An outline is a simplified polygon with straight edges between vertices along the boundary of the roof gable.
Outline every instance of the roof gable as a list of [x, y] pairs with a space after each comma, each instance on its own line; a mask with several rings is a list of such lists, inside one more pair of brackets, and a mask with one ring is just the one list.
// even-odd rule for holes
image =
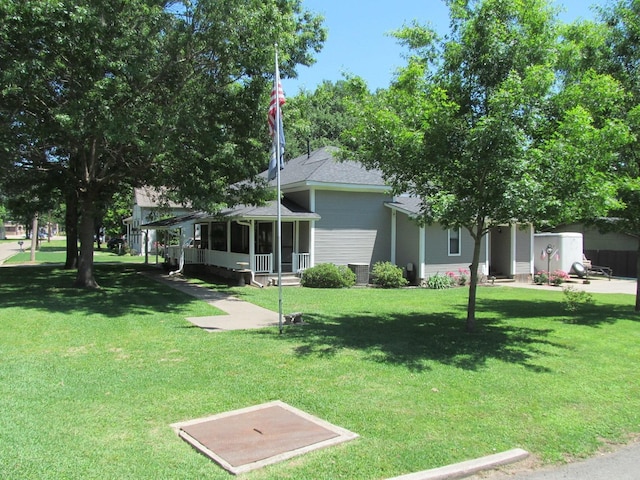
[[[338, 160], [336, 156], [338, 149], [334, 147], [324, 147], [310, 153], [299, 156], [286, 162], [284, 169], [280, 172], [281, 187], [285, 189], [289, 186], [304, 184], [322, 184], [346, 187], [350, 186], [357, 187], [367, 186], [376, 187], [387, 187], [380, 170], [368, 170], [359, 162], [349, 160], [345, 161]], [[265, 177], [267, 172], [262, 172]]]
[[166, 207], [174, 209], [189, 209], [189, 207], [172, 201], [168, 201], [163, 198], [165, 191], [163, 188], [157, 189], [153, 187], [144, 186], [146, 187], [134, 188], [134, 205], [144, 208], [153, 208]]

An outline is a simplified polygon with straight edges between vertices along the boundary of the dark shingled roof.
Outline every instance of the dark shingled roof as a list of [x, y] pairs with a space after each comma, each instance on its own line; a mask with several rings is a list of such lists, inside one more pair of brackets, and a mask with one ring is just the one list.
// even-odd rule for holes
[[[280, 173], [281, 188], [285, 189], [296, 184], [313, 183], [339, 184], [361, 186], [385, 187], [386, 185], [380, 171], [376, 170], [366, 170], [361, 163], [354, 161], [341, 161], [336, 158], [337, 148], [333, 147], [324, 147], [314, 151], [309, 155], [305, 154], [287, 161], [284, 168]], [[266, 171], [261, 174], [266, 177]]]
[[391, 202], [387, 202], [386, 205], [390, 207], [401, 211], [411, 216], [418, 216], [421, 212], [422, 205], [422, 201], [420, 198], [409, 196], [398, 196]]
[[164, 219], [144, 224], [139, 227], [142, 229], [158, 229], [160, 230], [165, 229], [169, 229], [175, 226], [180, 224], [197, 220], [208, 217], [208, 215], [202, 212], [195, 212], [173, 217]]
[[[240, 205], [221, 211], [218, 217], [245, 218], [263, 218], [265, 217], [272, 218], [277, 216], [277, 202], [274, 200], [262, 206]], [[296, 219], [317, 220], [321, 218], [318, 214], [308, 211], [301, 206], [285, 197], [281, 203], [281, 217], [284, 219]]]

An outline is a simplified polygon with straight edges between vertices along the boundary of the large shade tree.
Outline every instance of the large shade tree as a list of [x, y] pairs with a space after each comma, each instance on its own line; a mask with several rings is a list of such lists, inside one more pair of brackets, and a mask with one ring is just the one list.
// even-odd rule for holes
[[348, 107], [351, 99], [368, 95], [368, 89], [364, 80], [358, 77], [349, 77], [334, 83], [325, 80], [313, 91], [302, 90], [294, 96], [288, 96], [286, 110], [286, 154], [291, 158], [296, 157], [305, 153], [326, 146], [340, 146], [342, 132], [352, 127], [355, 122], [355, 115]]
[[98, 207], [124, 185], [162, 184], [173, 197], [207, 208], [256, 196], [252, 192], [230, 191], [229, 186], [262, 170], [268, 161], [268, 139], [264, 120], [276, 41], [280, 45], [283, 75], [294, 75], [296, 64], [309, 64], [325, 36], [319, 18], [302, 9], [300, 0], [262, 0], [175, 2], [163, 0], [25, 0], [20, 2], [0, 0], [0, 96], [0, 142], [6, 167], [30, 171], [41, 170], [61, 178], [66, 201], [77, 204], [81, 247], [76, 286], [97, 287], [93, 272], [93, 251], [94, 223]]
[[[407, 66], [402, 69], [388, 91], [378, 93], [373, 100], [359, 99], [362, 111], [359, 125], [347, 133], [352, 153], [368, 167], [380, 169], [397, 193], [410, 193], [423, 199], [420, 221], [467, 229], [474, 242], [466, 324], [467, 330], [475, 330], [478, 270], [482, 240], [492, 227], [514, 222], [531, 222], [542, 215], [561, 215], [560, 209], [549, 211], [548, 204], [557, 204], [556, 195], [545, 182], [550, 156], [563, 148], [564, 159], [573, 163], [568, 146], [580, 152], [593, 141], [574, 142], [574, 134], [592, 122], [587, 110], [579, 109], [579, 95], [564, 100], [569, 110], [557, 109], [558, 95], [563, 90], [563, 80], [557, 69], [560, 35], [556, 13], [546, 0], [450, 0], [450, 34], [442, 40], [430, 27], [416, 24], [400, 29], [395, 35], [412, 50]], [[595, 168], [586, 157], [583, 163], [566, 164], [567, 170], [589, 182], [588, 172]], [[596, 183], [590, 195], [603, 191], [601, 183]], [[588, 190], [592, 184], [581, 183]], [[563, 189], [572, 194], [572, 188]]]
[[616, 172], [618, 205], [609, 212], [608, 222], [600, 224], [603, 228], [634, 235], [638, 240], [637, 270], [638, 274], [635, 305], [635, 310], [640, 312], [640, 80], [640, 0], [620, 0], [601, 11], [604, 27], [606, 28], [605, 59], [600, 58], [591, 64], [591, 68], [598, 68], [616, 78], [625, 88], [626, 95], [619, 104], [623, 110], [621, 117], [632, 133], [632, 141], [619, 149], [620, 155], [615, 164]]

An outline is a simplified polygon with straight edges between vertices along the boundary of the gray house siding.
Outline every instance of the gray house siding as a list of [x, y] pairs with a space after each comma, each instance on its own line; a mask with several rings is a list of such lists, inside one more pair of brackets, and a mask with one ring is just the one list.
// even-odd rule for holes
[[322, 217], [315, 223], [315, 264], [332, 263], [339, 265], [346, 265], [350, 263], [366, 263], [371, 266], [378, 261], [387, 261], [390, 257], [390, 235], [391, 221], [389, 213], [384, 205], [385, 201], [390, 200], [390, 196], [373, 193], [359, 192], [348, 192], [317, 190], [315, 197], [316, 212]]
[[[448, 255], [448, 244], [449, 238], [447, 230], [438, 225], [426, 226], [425, 233], [426, 238], [425, 247], [425, 278], [437, 273], [444, 274], [447, 272], [453, 272], [457, 274], [459, 269], [468, 270], [473, 258], [473, 240], [465, 229], [461, 229], [461, 236], [460, 255]], [[482, 241], [481, 249], [480, 262], [484, 262], [486, 258], [485, 240]]]

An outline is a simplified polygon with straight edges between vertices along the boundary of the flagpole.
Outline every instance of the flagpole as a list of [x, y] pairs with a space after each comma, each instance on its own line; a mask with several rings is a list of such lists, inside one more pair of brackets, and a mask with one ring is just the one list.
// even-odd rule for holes
[[276, 103], [276, 118], [275, 127], [276, 129], [274, 137], [276, 144], [276, 166], [277, 188], [277, 252], [278, 294], [278, 318], [279, 332], [281, 335], [283, 330], [282, 287], [282, 265], [281, 226], [281, 183], [280, 174], [281, 150], [280, 139], [282, 124], [279, 119], [281, 118], [279, 92], [279, 85], [280, 79], [279, 75], [278, 54], [278, 46], [276, 42], [275, 47], [275, 79]]

